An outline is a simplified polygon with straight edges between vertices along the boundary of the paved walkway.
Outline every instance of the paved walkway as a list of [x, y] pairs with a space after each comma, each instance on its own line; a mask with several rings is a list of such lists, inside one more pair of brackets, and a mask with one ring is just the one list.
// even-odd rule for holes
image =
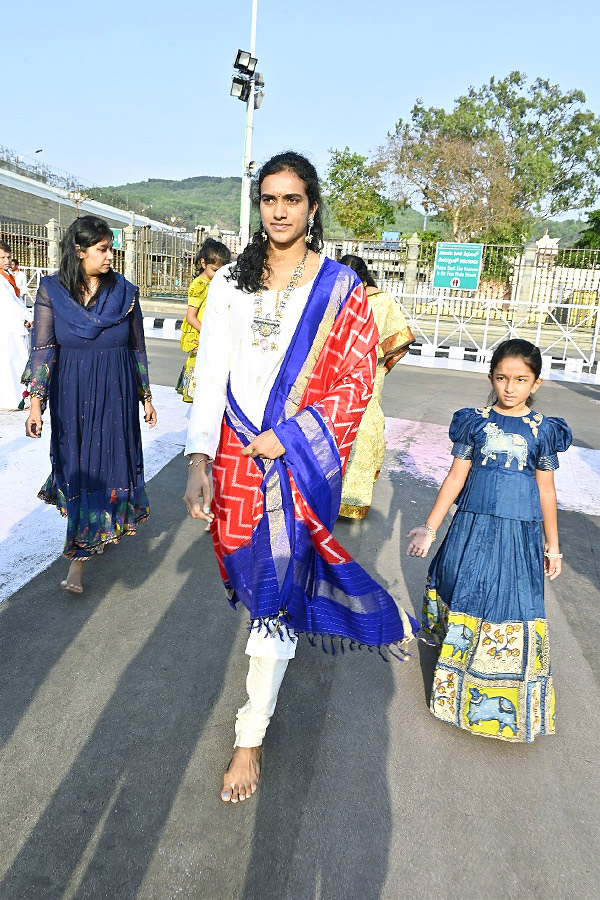
[[[425, 703], [434, 660], [428, 647], [414, 647], [410, 663], [387, 664], [368, 652], [331, 657], [302, 644], [285, 680], [265, 751], [264, 774], [257, 797], [234, 808], [218, 800], [220, 774], [230, 755], [233, 713], [243, 696], [245, 620], [224, 602], [208, 535], [184, 515], [181, 499], [187, 464], [180, 456], [187, 409], [170, 390], [183, 359], [174, 343], [151, 341], [150, 358], [161, 429], [147, 434], [146, 460], [153, 517], [138, 533], [89, 563], [85, 595], [74, 599], [56, 588], [67, 563], [58, 557], [64, 525], [55, 511], [35, 502], [35, 491], [48, 472], [43, 442], [24, 442], [22, 422], [0, 420], [0, 486], [5, 503], [0, 525], [0, 562], [8, 572], [0, 612], [0, 782], [0, 897], [4, 900], [101, 900], [293, 900], [396, 900], [404, 895], [427, 900], [597, 899], [600, 880], [597, 738], [600, 728], [598, 704], [598, 579], [600, 446], [597, 428], [600, 387], [547, 384], [539, 395], [541, 412], [566, 416], [578, 438], [561, 471], [561, 531], [566, 571], [547, 593], [558, 701], [558, 735], [525, 747], [477, 739], [434, 721]], [[406, 529], [423, 520], [447, 461], [446, 426], [454, 407], [482, 404], [487, 390], [483, 376], [397, 366], [386, 383], [389, 448], [371, 512], [365, 523], [339, 522], [335, 534], [409, 608], [419, 608], [425, 563], [398, 555]]]

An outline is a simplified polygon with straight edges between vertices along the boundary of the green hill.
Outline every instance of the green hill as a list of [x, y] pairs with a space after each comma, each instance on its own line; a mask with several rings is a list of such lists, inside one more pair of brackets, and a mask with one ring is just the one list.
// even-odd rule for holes
[[196, 225], [217, 225], [224, 230], [236, 230], [239, 226], [239, 217], [241, 177], [229, 177], [197, 176], [181, 180], [151, 179], [142, 182], [96, 188], [90, 192], [94, 198], [163, 221], [171, 221], [173, 217], [177, 223], [192, 231]]
[[[151, 179], [141, 182], [95, 188], [89, 192], [93, 198], [162, 221], [174, 221], [192, 231], [196, 225], [217, 225], [224, 230], [238, 230], [239, 224], [241, 177], [196, 176], [181, 180]], [[423, 215], [410, 208], [398, 210], [395, 224], [389, 228], [401, 231], [404, 235], [422, 229]], [[324, 208], [324, 221], [326, 236], [332, 238], [350, 237], [339, 225], [327, 208]], [[435, 230], [435, 223], [431, 219], [429, 227]]]
[[[196, 176], [181, 180], [151, 179], [141, 182], [95, 188], [89, 192], [92, 197], [123, 209], [131, 210], [161, 221], [174, 222], [191, 231], [198, 225], [211, 226], [216, 224], [222, 229], [236, 231], [239, 227], [241, 177]], [[559, 221], [538, 221], [534, 228], [534, 238], [540, 238], [547, 227], [551, 237], [561, 237], [561, 247], [572, 246], [585, 226], [583, 222], [571, 219]], [[406, 237], [423, 229], [423, 214], [411, 207], [397, 209], [394, 225], [388, 226], [387, 230], [396, 230]], [[323, 211], [324, 228], [326, 237], [336, 239], [350, 237], [338, 224], [326, 205]], [[437, 233], [442, 240], [449, 240], [448, 228], [434, 217], [429, 217], [427, 224], [428, 233]], [[257, 223], [257, 216], [253, 211], [253, 224]]]

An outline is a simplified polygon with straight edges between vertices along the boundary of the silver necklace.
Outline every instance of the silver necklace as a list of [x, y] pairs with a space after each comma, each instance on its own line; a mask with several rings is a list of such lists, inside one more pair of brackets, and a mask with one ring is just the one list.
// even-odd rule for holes
[[268, 350], [275, 351], [279, 348], [274, 338], [280, 333], [280, 321], [288, 301], [304, 271], [308, 252], [308, 246], [303, 257], [294, 270], [287, 286], [282, 290], [276, 291], [275, 310], [275, 319], [263, 313], [262, 299], [265, 288], [261, 286], [254, 294], [254, 312], [252, 324], [253, 346], [258, 346], [264, 354]]

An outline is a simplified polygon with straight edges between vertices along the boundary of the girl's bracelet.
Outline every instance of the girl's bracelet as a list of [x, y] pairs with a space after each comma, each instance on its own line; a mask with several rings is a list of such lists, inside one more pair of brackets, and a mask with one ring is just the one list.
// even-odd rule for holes
[[436, 531], [429, 525], [429, 524], [425, 523], [419, 527], [422, 527], [428, 532], [431, 537], [432, 541], [432, 543], [436, 541], [437, 535]]
[[209, 464], [210, 460], [204, 459], [200, 459], [196, 461], [190, 460], [188, 464], [188, 467], [195, 466], [197, 466], [203, 463], [207, 466]]
[[562, 559], [564, 554], [560, 553], [554, 553], [546, 551], [544, 551], [544, 555], [546, 558], [553, 559], [551, 558]]

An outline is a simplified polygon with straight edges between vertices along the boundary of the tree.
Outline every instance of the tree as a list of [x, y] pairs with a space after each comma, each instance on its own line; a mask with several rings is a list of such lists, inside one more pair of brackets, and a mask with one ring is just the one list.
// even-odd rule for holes
[[[399, 120], [380, 157], [388, 166], [401, 199], [410, 189], [422, 202], [429, 203], [452, 222], [454, 213], [469, 205], [467, 187], [453, 198], [451, 185], [444, 193], [446, 211], [435, 206], [440, 197], [429, 196], [435, 185], [422, 177], [424, 173], [418, 171], [419, 145], [425, 144], [421, 169], [431, 166], [435, 149], [453, 161], [453, 171], [460, 169], [460, 154], [465, 155], [465, 167], [459, 181], [464, 185], [478, 185], [478, 200], [486, 209], [496, 232], [526, 225], [536, 217], [544, 217], [591, 205], [599, 195], [600, 157], [600, 120], [591, 111], [583, 109], [585, 95], [577, 90], [563, 93], [559, 86], [540, 78], [528, 85], [524, 73], [514, 71], [501, 81], [494, 78], [478, 90], [472, 89], [457, 99], [451, 112], [433, 107], [426, 109], [420, 100], [414, 105], [409, 123]], [[513, 211], [503, 225], [499, 203], [503, 196], [508, 202], [502, 204], [506, 213]]]
[[383, 194], [383, 184], [380, 171], [381, 166], [368, 162], [368, 158], [359, 154], [352, 153], [347, 146], [343, 151], [330, 150], [331, 158], [327, 171], [325, 184], [327, 201], [335, 217], [342, 227], [349, 230], [357, 239], [368, 239], [378, 236], [385, 225], [394, 222], [394, 209]]
[[576, 248], [591, 249], [600, 249], [600, 210], [596, 210], [588, 212], [588, 218], [587, 227], [583, 231], [575, 245]]
[[463, 241], [493, 231], [499, 232], [513, 230], [521, 225], [523, 217], [515, 204], [515, 189], [512, 181], [504, 147], [498, 138], [465, 139], [444, 134], [439, 128], [417, 135], [407, 124], [389, 140], [387, 153], [394, 186], [399, 200], [406, 203], [415, 198], [419, 200], [427, 212], [434, 210], [450, 225], [453, 241]]

